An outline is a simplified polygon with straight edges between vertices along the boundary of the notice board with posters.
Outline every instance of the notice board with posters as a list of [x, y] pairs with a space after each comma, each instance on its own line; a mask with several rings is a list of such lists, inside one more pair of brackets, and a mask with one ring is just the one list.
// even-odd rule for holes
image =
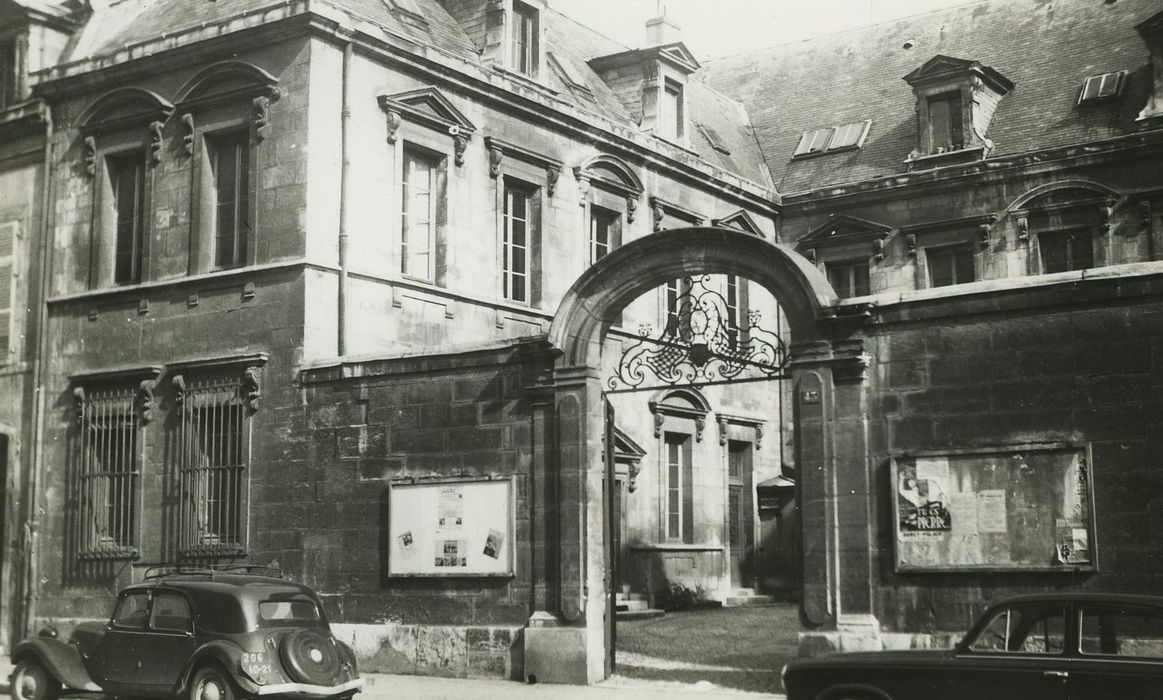
[[397, 483], [389, 485], [388, 576], [513, 576], [512, 534], [513, 530], [513, 478], [496, 479], [447, 480], [417, 483]]
[[891, 462], [896, 570], [902, 572], [947, 571], [1065, 571], [1096, 570], [1093, 494], [1089, 450], [1084, 446], [1065, 444], [1044, 444], [1001, 447], [996, 449], [912, 454], [894, 457]]

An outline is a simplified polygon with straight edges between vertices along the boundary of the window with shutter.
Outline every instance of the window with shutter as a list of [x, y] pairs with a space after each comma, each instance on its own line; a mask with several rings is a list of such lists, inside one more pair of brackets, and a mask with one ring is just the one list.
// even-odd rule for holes
[[19, 223], [14, 221], [0, 224], [0, 365], [8, 362], [11, 351], [10, 345], [15, 276], [16, 246]]

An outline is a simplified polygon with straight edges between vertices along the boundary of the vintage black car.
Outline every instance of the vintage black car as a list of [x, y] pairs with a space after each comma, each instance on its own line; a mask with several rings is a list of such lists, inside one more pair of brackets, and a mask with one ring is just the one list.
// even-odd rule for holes
[[1029, 594], [1005, 599], [989, 607], [960, 643], [950, 650], [922, 650], [843, 653], [793, 661], [786, 666], [782, 677], [788, 700], [975, 700], [986, 698], [993, 700], [1136, 700], [1163, 697], [1163, 597], [1107, 594]]
[[222, 700], [269, 695], [308, 698], [350, 698], [362, 688], [353, 651], [333, 636], [318, 597], [310, 588], [292, 582], [273, 571], [250, 567], [195, 567], [184, 565], [147, 569], [143, 582], [128, 586], [119, 593], [109, 622], [79, 624], [66, 643], [50, 629], [17, 645], [12, 652], [13, 672], [9, 682], [13, 700], [52, 700], [68, 690], [100, 692], [116, 696], [163, 697], [183, 696], [192, 700]]

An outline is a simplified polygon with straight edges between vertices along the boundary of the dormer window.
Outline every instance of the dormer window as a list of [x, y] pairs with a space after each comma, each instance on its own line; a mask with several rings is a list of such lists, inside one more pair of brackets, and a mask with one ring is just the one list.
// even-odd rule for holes
[[538, 71], [539, 33], [539, 17], [536, 9], [517, 0], [513, 2], [513, 53], [512, 68], [517, 72], [530, 77], [536, 77]]
[[941, 153], [964, 148], [965, 144], [963, 124], [963, 106], [960, 92], [950, 92], [933, 96], [928, 99], [929, 129], [929, 141], [932, 153]]
[[668, 78], [664, 82], [658, 132], [660, 136], [675, 141], [681, 141], [684, 136], [684, 94], [683, 85], [675, 80]]
[[[996, 109], [1000, 101], [1015, 85], [995, 70], [976, 61], [937, 55], [903, 79], [913, 88], [916, 99], [918, 123], [917, 146], [906, 160], [928, 162], [929, 166], [962, 163], [986, 157], [993, 146], [987, 135]], [[941, 155], [938, 164], [931, 161]]]

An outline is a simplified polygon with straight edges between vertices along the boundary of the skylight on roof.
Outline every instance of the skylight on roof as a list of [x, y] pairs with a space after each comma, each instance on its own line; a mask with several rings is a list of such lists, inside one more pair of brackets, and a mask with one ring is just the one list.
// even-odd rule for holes
[[382, 0], [393, 13], [398, 13], [410, 19], [416, 20], [422, 23], [427, 24], [426, 18], [415, 0]]
[[871, 125], [871, 119], [839, 126], [803, 131], [792, 158], [798, 158], [846, 150], [860, 149]]
[[553, 52], [547, 52], [551, 65], [562, 79], [565, 83], [575, 88], [586, 91], [590, 90], [585, 78], [579, 70], [568, 57], [558, 55]]
[[702, 123], [696, 123], [697, 128], [713, 149], [725, 155], [731, 155], [731, 150], [717, 130]]
[[1088, 77], [1085, 81], [1077, 104], [1091, 103], [1116, 98], [1120, 95], [1125, 81], [1126, 71], [1117, 71]]

